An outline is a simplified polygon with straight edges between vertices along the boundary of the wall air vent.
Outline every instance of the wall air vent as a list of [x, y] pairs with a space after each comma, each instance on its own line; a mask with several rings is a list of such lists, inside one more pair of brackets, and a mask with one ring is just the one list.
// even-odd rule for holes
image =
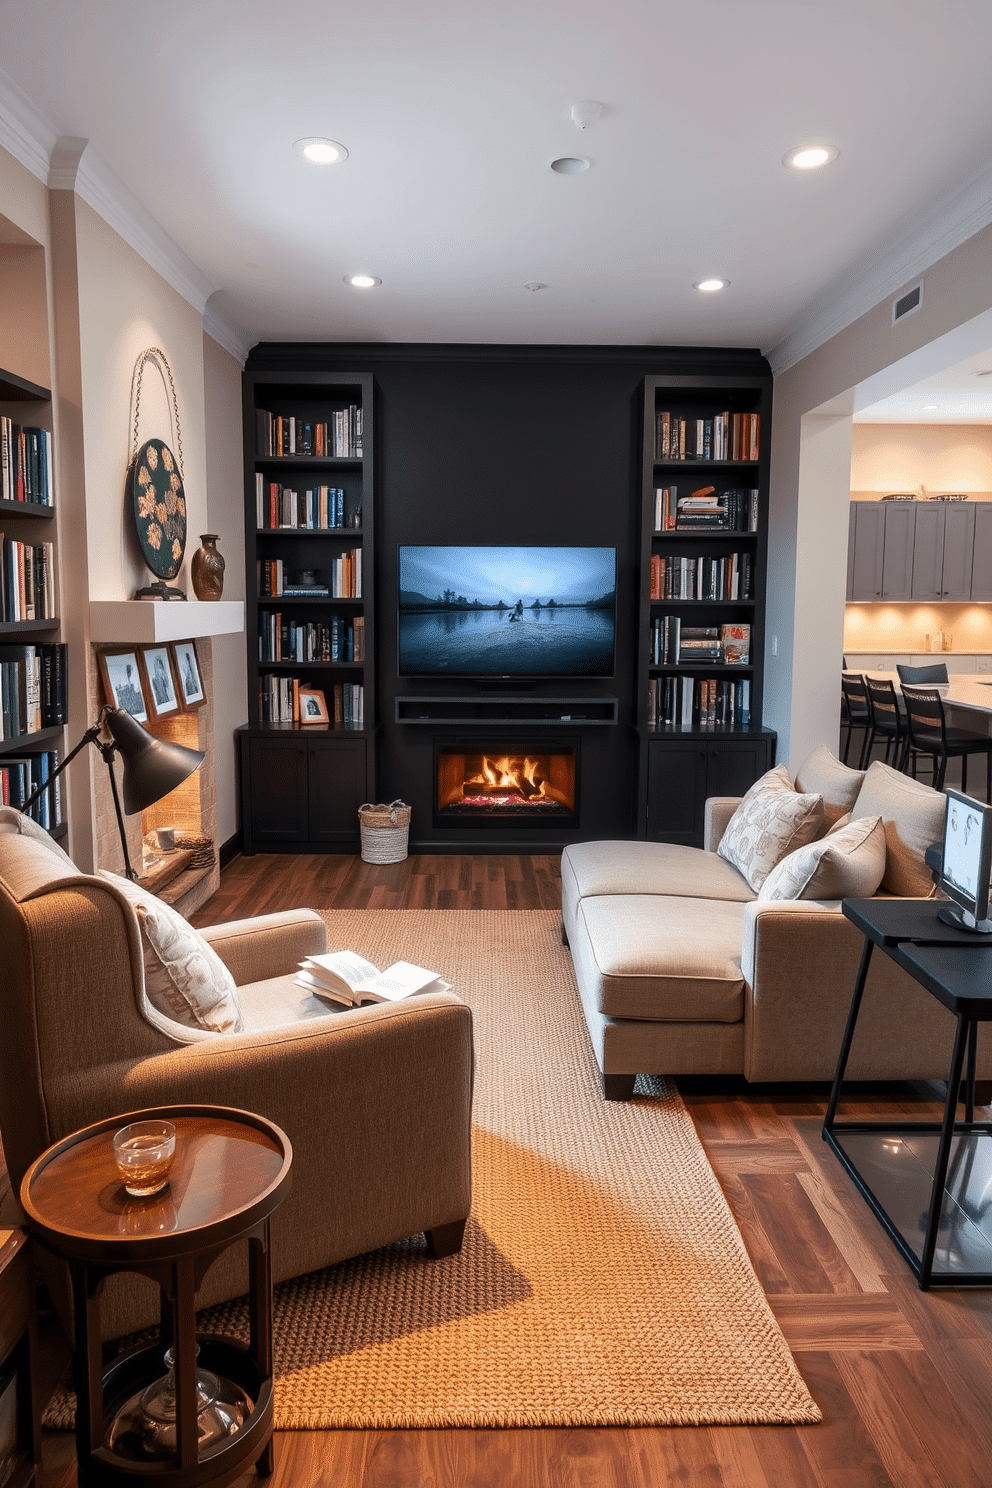
[[894, 324], [919, 310], [922, 306], [923, 292], [923, 281], [921, 280], [909, 290], [894, 301], [892, 308], [892, 323]]

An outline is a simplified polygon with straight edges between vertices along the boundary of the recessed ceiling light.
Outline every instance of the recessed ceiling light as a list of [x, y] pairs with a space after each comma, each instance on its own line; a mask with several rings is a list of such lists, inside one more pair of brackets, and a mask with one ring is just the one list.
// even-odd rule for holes
[[306, 137], [296, 141], [294, 146], [309, 163], [317, 165], [328, 165], [340, 163], [348, 158], [348, 150], [338, 142], [322, 137]]
[[717, 292], [727, 287], [730, 281], [720, 278], [713, 277], [694, 282], [693, 287], [698, 290], [707, 293]]
[[360, 273], [358, 274], [344, 276], [344, 282], [354, 287], [362, 289], [367, 289], [380, 285], [382, 281], [380, 277]]
[[783, 156], [783, 165], [789, 168], [803, 171], [818, 169], [838, 159], [839, 151], [835, 146], [819, 144], [799, 146]]
[[591, 162], [588, 158], [576, 157], [561, 157], [550, 162], [550, 168], [558, 174], [576, 174], [583, 173], [589, 170]]
[[938, 408], [938, 404], [932, 403], [926, 405], [922, 405], [922, 411], [936, 411]]

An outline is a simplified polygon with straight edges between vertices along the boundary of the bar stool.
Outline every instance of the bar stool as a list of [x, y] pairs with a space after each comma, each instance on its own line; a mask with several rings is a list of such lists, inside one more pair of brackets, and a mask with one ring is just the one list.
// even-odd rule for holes
[[870, 702], [865, 677], [858, 673], [844, 672], [841, 678], [842, 704], [847, 716], [842, 713], [842, 723], [846, 722], [847, 734], [842, 755], [843, 762], [847, 765], [854, 728], [863, 728], [865, 733], [859, 757], [859, 768], [863, 768], [874, 737]]
[[897, 663], [896, 668], [900, 683], [907, 683], [913, 685], [947, 683], [949, 679], [946, 664], [940, 663], [915, 666]]
[[934, 789], [942, 790], [948, 758], [961, 758], [962, 791], [967, 793], [967, 760], [971, 754], [985, 754], [987, 766], [986, 800], [992, 805], [992, 737], [961, 729], [948, 728], [942, 699], [936, 687], [904, 686], [901, 690], [906, 709], [907, 733], [900, 768], [904, 771], [911, 760], [913, 778], [916, 779], [916, 762], [919, 754], [928, 755], [932, 761]]
[[872, 678], [866, 675], [865, 679], [872, 718], [873, 743], [882, 739], [885, 744], [884, 762], [899, 769], [903, 747], [905, 728], [895, 687], [891, 681]]

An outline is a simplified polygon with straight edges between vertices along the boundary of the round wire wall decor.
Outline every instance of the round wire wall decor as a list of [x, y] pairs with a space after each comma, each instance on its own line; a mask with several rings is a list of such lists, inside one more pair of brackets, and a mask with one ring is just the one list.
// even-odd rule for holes
[[185, 491], [177, 460], [167, 444], [158, 439], [149, 439], [139, 447], [129, 467], [128, 482], [132, 498], [136, 532], [145, 561], [154, 574], [165, 580], [174, 578], [179, 572], [185, 551], [187, 528]]

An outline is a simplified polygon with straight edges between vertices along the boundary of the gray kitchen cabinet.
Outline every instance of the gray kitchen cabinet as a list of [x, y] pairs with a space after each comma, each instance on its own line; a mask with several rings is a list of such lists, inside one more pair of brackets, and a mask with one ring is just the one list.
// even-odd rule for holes
[[913, 571], [912, 598], [922, 600], [965, 600], [971, 597], [976, 505], [969, 503], [915, 502], [915, 541]]
[[977, 601], [992, 601], [992, 502], [976, 503], [974, 508], [975, 520], [973, 559], [971, 578], [971, 599]]
[[853, 562], [849, 551], [849, 576], [848, 599], [858, 601], [910, 599], [912, 593], [914, 528], [914, 503], [852, 502]]

